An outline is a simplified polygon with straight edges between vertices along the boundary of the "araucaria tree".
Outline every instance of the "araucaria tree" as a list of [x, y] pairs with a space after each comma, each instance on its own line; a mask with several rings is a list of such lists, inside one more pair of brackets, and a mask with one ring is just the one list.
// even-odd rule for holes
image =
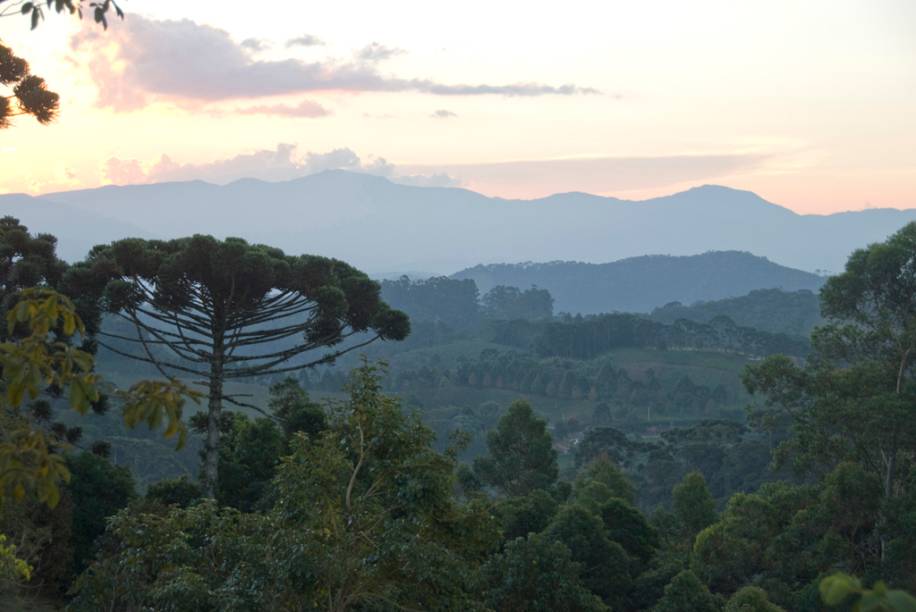
[[401, 340], [409, 333], [409, 322], [405, 314], [391, 309], [379, 298], [379, 285], [344, 262], [316, 256], [288, 256], [278, 249], [233, 238], [221, 241], [209, 236], [197, 235], [169, 241], [123, 240], [94, 248], [80, 268], [88, 287], [100, 297], [104, 309], [132, 323], [135, 333], [102, 332], [100, 344], [120, 355], [153, 364], [168, 377], [190, 377], [208, 386], [209, 401], [203, 472], [204, 486], [211, 496], [217, 479], [222, 404], [245, 405], [239, 398], [223, 393], [226, 381], [284, 373], [325, 363], [378, 339]]

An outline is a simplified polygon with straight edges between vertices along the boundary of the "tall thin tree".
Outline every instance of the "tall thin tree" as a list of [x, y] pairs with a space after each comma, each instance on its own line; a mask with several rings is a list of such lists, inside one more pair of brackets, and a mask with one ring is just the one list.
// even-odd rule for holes
[[117, 354], [155, 365], [164, 375], [192, 377], [208, 387], [209, 399], [203, 473], [205, 489], [211, 494], [217, 478], [220, 419], [224, 402], [239, 406], [247, 405], [239, 397], [224, 393], [226, 381], [284, 373], [327, 363], [374, 340], [402, 340], [409, 331], [409, 322], [405, 314], [391, 309], [379, 298], [379, 286], [361, 272], [341, 261], [317, 256], [288, 256], [278, 249], [233, 238], [221, 241], [209, 236], [197, 235], [169, 241], [123, 240], [94, 248], [85, 262], [77, 266], [87, 292], [99, 296], [104, 309], [133, 325], [131, 333], [102, 330], [100, 344]]

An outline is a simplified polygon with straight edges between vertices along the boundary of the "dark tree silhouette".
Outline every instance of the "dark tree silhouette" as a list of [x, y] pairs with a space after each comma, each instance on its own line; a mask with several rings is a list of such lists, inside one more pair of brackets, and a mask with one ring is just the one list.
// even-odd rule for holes
[[[48, 234], [31, 235], [27, 227], [21, 224], [18, 219], [8, 216], [0, 218], [0, 316], [5, 322], [6, 314], [24, 288], [37, 286], [58, 287], [67, 265], [55, 255], [56, 238]], [[0, 339], [5, 338], [7, 326], [3, 325], [0, 329]]]
[[59, 14], [69, 14], [83, 18], [83, 7], [88, 6], [94, 21], [107, 29], [108, 21], [108, 16], [112, 10], [118, 18], [124, 19], [124, 13], [114, 0], [91, 0], [87, 3], [82, 0], [44, 0], [46, 1], [14, 0], [8, 1], [0, 0], [0, 17], [25, 16], [30, 22], [32, 30], [36, 28], [45, 18], [45, 10], [55, 12]]
[[59, 107], [59, 95], [47, 89], [44, 79], [31, 74], [27, 62], [14, 54], [10, 48], [0, 44], [0, 84], [6, 91], [0, 91], [0, 129], [9, 128], [10, 118], [19, 115], [31, 115], [42, 124], [47, 124], [55, 118]]
[[224, 401], [235, 406], [250, 406], [237, 397], [224, 394], [225, 381], [278, 374], [326, 363], [378, 339], [402, 340], [409, 332], [409, 322], [405, 314], [391, 309], [379, 298], [379, 285], [344, 262], [316, 256], [288, 256], [278, 249], [233, 238], [221, 241], [209, 236], [200, 235], [166, 242], [129, 239], [95, 247], [87, 259], [74, 269], [86, 291], [99, 296], [104, 309], [132, 323], [137, 336], [101, 332], [100, 344], [118, 354], [155, 365], [165, 376], [191, 376], [206, 383], [209, 393], [204, 468], [205, 487], [211, 495], [217, 476], [220, 418]]
[[[56, 118], [59, 107], [59, 95], [47, 89], [44, 79], [30, 73], [28, 63], [13, 53], [11, 49], [0, 42], [0, 85], [7, 91], [0, 90], [0, 130], [10, 127], [10, 118], [19, 115], [32, 115], [42, 124], [48, 124]], [[29, 19], [33, 30], [45, 19], [45, 10], [63, 14], [77, 15], [82, 19], [84, 6], [88, 6], [94, 21], [107, 29], [109, 12], [113, 11], [122, 20], [125, 14], [114, 0], [95, 0], [88, 2], [81, 0], [44, 0], [46, 2], [21, 0], [0, 0], [0, 18], [5, 17], [24, 16]]]

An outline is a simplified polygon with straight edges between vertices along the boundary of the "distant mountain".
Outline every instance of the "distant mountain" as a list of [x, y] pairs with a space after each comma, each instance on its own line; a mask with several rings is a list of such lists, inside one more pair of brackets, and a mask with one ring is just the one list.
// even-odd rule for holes
[[916, 210], [872, 210], [823, 216], [799, 215], [748, 192], [710, 185], [665, 197], [635, 202], [578, 193], [561, 194], [535, 200], [508, 200], [488, 197], [463, 189], [405, 186], [380, 177], [342, 171], [329, 171], [294, 180], [274, 183], [248, 179], [221, 186], [198, 181], [102, 188], [49, 194], [37, 197], [18, 195], [0, 196], [0, 214], [15, 214], [36, 231], [51, 231], [60, 237], [62, 255], [70, 260], [85, 256], [88, 245], [120, 238], [128, 234], [168, 238], [200, 232], [222, 237], [230, 235], [276, 245], [292, 253], [314, 253], [336, 256], [373, 273], [423, 269], [440, 275], [480, 263], [565, 260], [603, 262], [650, 253], [692, 255], [712, 250], [740, 250], [762, 255], [784, 265], [809, 270], [840, 271], [850, 250], [885, 238], [916, 217]]
[[65, 206], [43, 198], [35, 198], [22, 194], [0, 195], [0, 216], [12, 216], [20, 219], [34, 233], [48, 233], [57, 237], [60, 241], [58, 253], [67, 260], [81, 259], [95, 244], [125, 236], [154, 237], [149, 232], [134, 224], [124, 221], [105, 217], [95, 213], [70, 206]]
[[648, 312], [672, 302], [691, 303], [741, 296], [757, 289], [778, 288], [787, 291], [818, 290], [823, 283], [823, 277], [776, 264], [765, 258], [738, 251], [726, 251], [690, 256], [641, 256], [603, 264], [568, 262], [478, 265], [453, 274], [453, 278], [474, 280], [482, 294], [498, 284], [527, 288], [533, 285], [549, 290], [555, 301], [555, 311], [586, 314], [613, 312]]
[[806, 290], [789, 292], [778, 289], [757, 289], [743, 296], [713, 301], [698, 302], [688, 305], [677, 302], [667, 304], [652, 311], [651, 318], [662, 323], [672, 323], [679, 319], [685, 319], [701, 323], [708, 323], [719, 316], [726, 316], [740, 326], [748, 327], [772, 333], [799, 336], [808, 336], [814, 327], [822, 323], [819, 298], [817, 294]]

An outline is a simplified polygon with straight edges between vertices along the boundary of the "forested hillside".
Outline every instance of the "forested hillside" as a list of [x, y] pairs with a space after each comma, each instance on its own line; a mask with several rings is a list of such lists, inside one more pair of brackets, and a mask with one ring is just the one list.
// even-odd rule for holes
[[[887, 243], [852, 255], [845, 274], [829, 279], [820, 296], [824, 327], [811, 337], [778, 333], [810, 325], [811, 292], [756, 291], [733, 300], [661, 307], [652, 314], [554, 315], [551, 291], [499, 285], [482, 294], [473, 280], [442, 277], [377, 283], [342, 262], [200, 236], [166, 243], [131, 240], [100, 246], [83, 262], [70, 266], [54, 257], [54, 243], [7, 218], [0, 227], [6, 262], [2, 306], [12, 324], [3, 338], [3, 461], [0, 554], [5, 562], [0, 604], [72, 609], [272, 610], [276, 609], [661, 610], [822, 610], [826, 603], [874, 599], [890, 610], [909, 610], [915, 601], [903, 591], [866, 587], [881, 578], [913, 591], [913, 485], [911, 320], [915, 290], [905, 282], [916, 226], [908, 226]], [[229, 319], [209, 305], [219, 291], [238, 314]], [[23, 363], [49, 373], [52, 384], [22, 374]], [[210, 379], [202, 394], [196, 375]]]
[[0, 1], [0, 612], [916, 612], [916, 173], [913, 2], [460, 2], [121, 2], [117, 0]]
[[481, 291], [486, 292], [498, 284], [526, 288], [534, 286], [547, 289], [555, 299], [555, 311], [575, 314], [594, 314], [612, 312], [647, 312], [675, 301], [686, 304], [741, 296], [758, 289], [780, 289], [790, 292], [802, 290], [818, 291], [824, 279], [814, 274], [785, 267], [746, 252], [724, 251], [681, 257], [655, 255], [631, 258], [603, 264], [562, 261], [545, 263], [501, 264], [480, 265], [454, 273], [453, 278], [474, 280]]
[[719, 316], [726, 316], [739, 325], [773, 333], [794, 336], [807, 336], [815, 327], [823, 322], [817, 293], [805, 290], [789, 292], [778, 289], [756, 289], [745, 296], [712, 301], [702, 301], [689, 304], [673, 302], [654, 309], [651, 314], [651, 319], [670, 324], [680, 319], [707, 323]]

